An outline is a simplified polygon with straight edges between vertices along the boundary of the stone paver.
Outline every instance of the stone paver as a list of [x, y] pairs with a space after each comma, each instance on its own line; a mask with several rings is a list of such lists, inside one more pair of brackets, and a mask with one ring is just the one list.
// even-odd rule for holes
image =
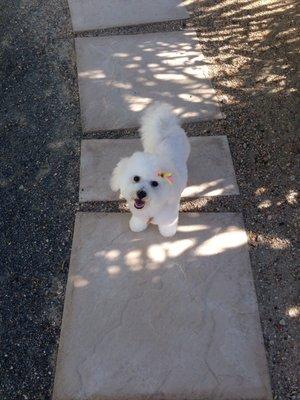
[[69, 4], [74, 31], [81, 31], [97, 29], [141, 24], [154, 22], [165, 21], [188, 18], [188, 14], [182, 0], [93, 0], [68, 0]]
[[78, 213], [76, 220], [74, 239], [68, 280], [54, 391], [53, 400], [152, 399], [178, 400], [205, 399], [209, 400], [228, 399], [271, 399], [269, 380], [247, 247], [247, 238], [240, 215], [232, 213], [185, 214], [180, 216], [178, 232], [174, 238], [166, 239], [161, 237], [154, 226], [139, 234], [131, 233], [128, 227], [129, 214]]
[[185, 120], [208, 120], [221, 117], [214, 90], [208, 77], [208, 67], [198, 47], [198, 42], [195, 32], [170, 32], [100, 37], [75, 38], [82, 119], [84, 131], [105, 130], [134, 127], [138, 126], [141, 112], [152, 100], [166, 101], [173, 105], [178, 115]]
[[[189, 138], [191, 145], [191, 154], [188, 161], [189, 179], [188, 186], [183, 193], [183, 197], [193, 197], [227, 195], [233, 195], [239, 193], [231, 158], [230, 150], [226, 136], [212, 136], [210, 137], [197, 137]], [[80, 194], [80, 202], [97, 201], [117, 200], [119, 197], [118, 193], [112, 192], [109, 183], [112, 172], [118, 161], [122, 158], [130, 155], [135, 151], [143, 149], [142, 148], [140, 139], [103, 139], [99, 140], [83, 140], [81, 150]]]

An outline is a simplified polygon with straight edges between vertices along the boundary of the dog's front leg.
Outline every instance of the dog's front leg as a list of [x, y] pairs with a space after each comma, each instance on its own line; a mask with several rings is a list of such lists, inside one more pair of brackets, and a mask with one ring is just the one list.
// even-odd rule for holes
[[157, 223], [160, 232], [162, 236], [166, 237], [170, 237], [174, 235], [175, 235], [177, 228], [178, 222], [179, 204], [179, 200], [178, 202], [174, 202], [165, 207], [161, 212], [155, 219], [155, 223]]
[[148, 221], [144, 219], [140, 218], [135, 217], [137, 216], [132, 215], [132, 216], [129, 223], [130, 227], [130, 229], [134, 232], [140, 232], [146, 229], [148, 224], [147, 223]]
[[168, 224], [162, 224], [158, 225], [159, 231], [163, 237], [169, 237], [174, 236], [177, 230], [178, 220], [178, 218], [176, 218], [172, 223]]

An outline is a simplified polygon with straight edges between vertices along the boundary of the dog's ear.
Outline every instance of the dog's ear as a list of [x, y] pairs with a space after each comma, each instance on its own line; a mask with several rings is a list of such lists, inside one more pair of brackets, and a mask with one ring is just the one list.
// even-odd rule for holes
[[126, 168], [129, 158], [124, 158], [122, 159], [121, 159], [115, 168], [112, 174], [110, 182], [111, 189], [114, 191], [116, 191], [120, 190], [121, 186], [122, 177]]

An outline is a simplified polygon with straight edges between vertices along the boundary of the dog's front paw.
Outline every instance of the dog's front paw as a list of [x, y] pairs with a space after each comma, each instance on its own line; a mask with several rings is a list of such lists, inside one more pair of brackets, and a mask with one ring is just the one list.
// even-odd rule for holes
[[147, 223], [144, 222], [144, 221], [133, 216], [132, 216], [129, 223], [130, 229], [134, 232], [140, 232], [146, 229], [147, 227]]
[[162, 236], [166, 237], [170, 237], [175, 235], [177, 228], [177, 222], [176, 224], [166, 225], [159, 225], [159, 232], [160, 232]]

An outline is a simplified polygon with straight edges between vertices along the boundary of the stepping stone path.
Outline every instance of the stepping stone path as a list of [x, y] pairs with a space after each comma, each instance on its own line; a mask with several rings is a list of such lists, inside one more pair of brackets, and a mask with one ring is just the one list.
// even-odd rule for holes
[[128, 216], [123, 214], [79, 213], [76, 218], [75, 231], [66, 297], [54, 399], [161, 399], [218, 399], [267, 399], [269, 394], [267, 370], [259, 324], [257, 305], [246, 244], [247, 238], [240, 215], [228, 213], [182, 214], [177, 235], [167, 240], [159, 235], [153, 226], [138, 235], [128, 231]]
[[71, 12], [73, 28], [75, 32], [90, 30], [141, 24], [164, 21], [188, 18], [188, 13], [181, 0], [68, 0]]
[[[247, 238], [241, 215], [236, 213], [184, 213], [180, 215], [178, 231], [174, 237], [166, 239], [160, 236], [155, 226], [151, 226], [144, 232], [137, 234], [129, 230], [129, 213], [77, 213], [54, 386], [53, 400], [114, 400], [118, 399], [135, 400], [196, 400], [239, 399], [268, 400], [272, 398], [255, 292], [247, 247]], [[208, 66], [196, 43], [196, 35], [191, 32], [165, 32], [149, 34], [106, 36], [99, 37], [96, 30], [93, 37], [75, 38], [83, 129], [88, 132], [108, 130], [137, 127], [140, 114], [151, 100], [166, 100], [174, 106], [178, 115], [185, 121], [222, 118], [208, 74]], [[186, 18], [187, 14], [183, 2], [175, 0], [69, 0], [74, 31], [80, 31]], [[189, 163], [189, 183], [184, 195], [191, 197], [237, 195], [238, 189], [226, 136], [190, 138], [192, 151]], [[108, 185], [108, 179], [117, 161], [141, 147], [138, 139], [84, 139], [82, 145], [80, 183], [80, 202], [116, 200]]]
[[[239, 193], [229, 148], [228, 142], [226, 136], [213, 136], [209, 137], [198, 137], [190, 138], [191, 148], [191, 153], [188, 161], [189, 177], [189, 181], [188, 186], [183, 193], [183, 197], [195, 197], [225, 195], [234, 195]], [[119, 195], [111, 191], [109, 184], [111, 173], [119, 160], [124, 157], [129, 156], [135, 151], [142, 150], [141, 139], [103, 139], [101, 140], [83, 140], [81, 148], [80, 198], [80, 202], [117, 200]]]
[[85, 132], [108, 129], [130, 128], [138, 126], [141, 113], [152, 100], [166, 101], [173, 105], [178, 115], [184, 120], [209, 120], [221, 117], [214, 90], [208, 77], [208, 68], [203, 56], [199, 51], [195, 32], [170, 32], [102, 37], [75, 38], [83, 128]]

